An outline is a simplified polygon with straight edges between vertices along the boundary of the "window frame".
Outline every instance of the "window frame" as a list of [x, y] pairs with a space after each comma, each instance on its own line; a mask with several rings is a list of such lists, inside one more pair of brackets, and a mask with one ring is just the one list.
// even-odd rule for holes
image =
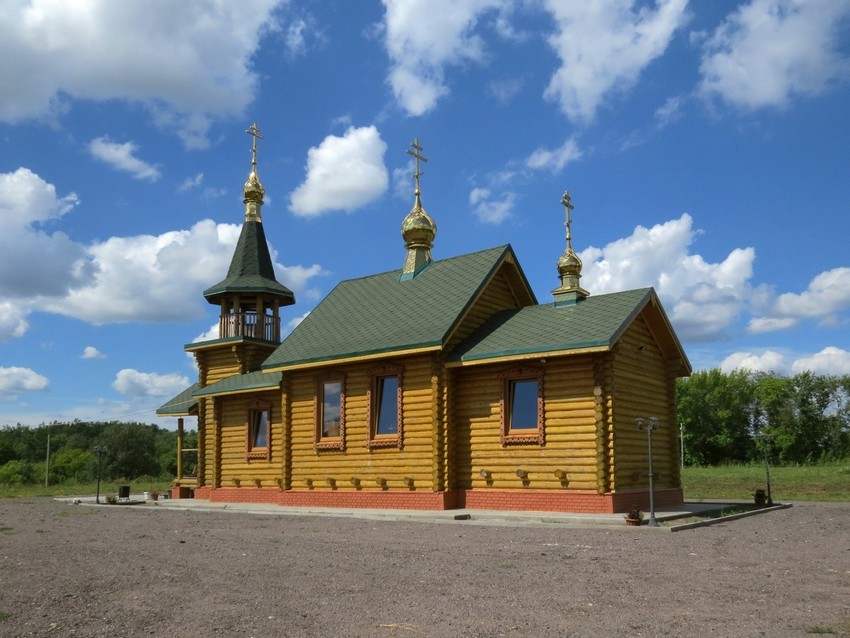
[[[403, 448], [404, 425], [403, 418], [403, 367], [398, 365], [390, 364], [372, 370], [370, 374], [370, 383], [367, 395], [367, 413], [369, 420], [368, 436], [366, 444], [368, 449], [383, 448]], [[378, 419], [380, 414], [380, 380], [394, 376], [397, 380], [396, 400], [397, 414], [397, 432], [393, 434], [377, 434]]]
[[[545, 445], [545, 427], [543, 389], [544, 376], [542, 368], [512, 368], [500, 374], [501, 387], [500, 404], [500, 439], [502, 446], [515, 445]], [[537, 384], [537, 421], [536, 428], [527, 428], [511, 429], [511, 416], [513, 408], [511, 387], [514, 382], [534, 379]]]
[[[246, 424], [246, 460], [259, 459], [270, 460], [271, 456], [272, 438], [272, 406], [271, 402], [258, 400], [249, 405]], [[266, 446], [256, 446], [252, 443], [256, 438], [256, 422], [257, 416], [266, 413]]]
[[[315, 377], [316, 386], [314, 404], [314, 449], [319, 450], [345, 450], [345, 427], [346, 381], [344, 373], [336, 371], [328, 371]], [[323, 435], [324, 401], [324, 391], [325, 385], [331, 383], [340, 383], [340, 397], [339, 404], [340, 412], [339, 435], [332, 437]]]

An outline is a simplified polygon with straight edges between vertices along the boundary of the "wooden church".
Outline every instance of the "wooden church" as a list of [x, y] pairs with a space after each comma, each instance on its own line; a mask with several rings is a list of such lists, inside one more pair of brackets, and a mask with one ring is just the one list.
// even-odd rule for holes
[[510, 245], [434, 261], [430, 255], [437, 225], [421, 204], [419, 161], [425, 161], [417, 141], [408, 152], [416, 159], [414, 205], [400, 226], [407, 253], [400, 269], [340, 282], [285, 339], [281, 339], [280, 308], [295, 303], [294, 294], [276, 280], [260, 216], [264, 192], [256, 170], [257, 129], [255, 124], [252, 169], [244, 188], [245, 221], [226, 277], [203, 293], [220, 311], [218, 338], [184, 346], [197, 359], [198, 382], [160, 408], [158, 415], [172, 416], [197, 418], [198, 443], [193, 468], [182, 462], [173, 495], [218, 501], [330, 507], [440, 509], [462, 508], [611, 513], [649, 505], [649, 459], [646, 433], [637, 426], [639, 419], [656, 418], [659, 426], [652, 436], [654, 490], [656, 506], [682, 503], [674, 391], [676, 378], [690, 374], [691, 367], [653, 288], [593, 296], [579, 286], [582, 264], [572, 247], [569, 193], [561, 200], [566, 212], [566, 250], [557, 262], [560, 283], [549, 300], [539, 304]]

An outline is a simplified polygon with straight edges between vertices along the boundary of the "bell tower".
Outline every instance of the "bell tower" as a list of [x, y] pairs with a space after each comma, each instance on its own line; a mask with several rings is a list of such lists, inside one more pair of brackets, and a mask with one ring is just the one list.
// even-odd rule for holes
[[[223, 343], [235, 354], [242, 374], [259, 368], [259, 364], [281, 343], [280, 308], [296, 303], [293, 292], [276, 280], [262, 221], [261, 209], [265, 192], [257, 173], [257, 141], [263, 137], [254, 123], [246, 132], [252, 136], [252, 168], [243, 189], [244, 215], [242, 229], [226, 277], [205, 291], [204, 295], [209, 303], [220, 307], [218, 338], [204, 343], [218, 350]], [[202, 344], [191, 344], [194, 352], [202, 348]]]

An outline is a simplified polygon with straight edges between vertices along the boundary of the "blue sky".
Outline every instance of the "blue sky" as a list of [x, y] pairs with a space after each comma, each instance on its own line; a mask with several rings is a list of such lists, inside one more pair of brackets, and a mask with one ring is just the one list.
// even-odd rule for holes
[[280, 280], [295, 291], [297, 300], [283, 318], [292, 327], [341, 279], [401, 268], [406, 253], [398, 228], [413, 204], [412, 158], [405, 152], [415, 137], [423, 146], [422, 204], [439, 225], [433, 253], [435, 260], [511, 242], [541, 303], [558, 284], [555, 264], [564, 249], [562, 192], [573, 195], [573, 243], [584, 263], [582, 286], [593, 294], [654, 285], [695, 367], [850, 375], [850, 0], [643, 1], [585, 0], [134, 1], [7, 0], [0, 11], [0, 425], [90, 419], [140, 420], [170, 426], [154, 409], [194, 380], [197, 372], [183, 345], [213, 333], [217, 313], [201, 293], [225, 275], [242, 221], [241, 189], [250, 169], [250, 123], [260, 126], [259, 174], [267, 193], [262, 215]]

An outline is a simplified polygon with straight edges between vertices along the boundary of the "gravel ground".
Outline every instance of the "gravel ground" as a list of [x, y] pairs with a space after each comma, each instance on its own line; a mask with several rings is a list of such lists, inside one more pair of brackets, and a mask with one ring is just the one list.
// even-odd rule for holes
[[155, 507], [83, 506], [43, 499], [1, 499], [0, 504], [0, 636], [239, 636], [513, 637], [586, 636], [802, 636], [814, 634], [850, 635], [850, 504], [797, 503], [792, 508], [682, 532], [667, 533], [645, 528], [597, 529], [387, 521], [169, 510]]

